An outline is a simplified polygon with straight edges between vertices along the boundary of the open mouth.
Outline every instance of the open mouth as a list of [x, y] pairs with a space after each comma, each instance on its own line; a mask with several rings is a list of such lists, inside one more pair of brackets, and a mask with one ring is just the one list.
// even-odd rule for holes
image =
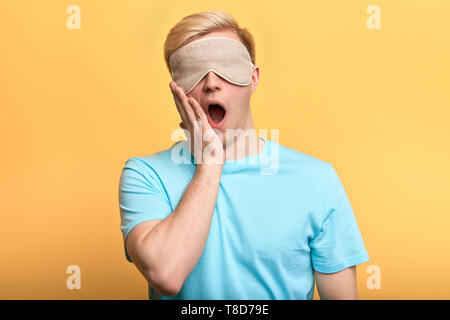
[[217, 124], [221, 123], [225, 116], [226, 111], [225, 110], [221, 105], [217, 104], [210, 104], [208, 107], [208, 112], [211, 119], [215, 124]]

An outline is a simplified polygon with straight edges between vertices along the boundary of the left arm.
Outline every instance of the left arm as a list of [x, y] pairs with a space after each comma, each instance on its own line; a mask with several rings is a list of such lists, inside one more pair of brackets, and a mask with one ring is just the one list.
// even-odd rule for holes
[[350, 267], [335, 273], [321, 273], [315, 270], [314, 271], [318, 292], [321, 300], [358, 300], [356, 277], [356, 266]]

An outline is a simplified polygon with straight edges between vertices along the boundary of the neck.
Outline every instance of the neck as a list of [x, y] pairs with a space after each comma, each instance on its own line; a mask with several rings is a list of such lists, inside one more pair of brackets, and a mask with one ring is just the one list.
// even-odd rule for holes
[[252, 156], [261, 153], [263, 149], [265, 144], [264, 140], [259, 138], [254, 127], [252, 117], [250, 112], [245, 125], [242, 129], [238, 131], [239, 135], [234, 135], [234, 138], [224, 147], [225, 157], [226, 160], [235, 160], [239, 158]]

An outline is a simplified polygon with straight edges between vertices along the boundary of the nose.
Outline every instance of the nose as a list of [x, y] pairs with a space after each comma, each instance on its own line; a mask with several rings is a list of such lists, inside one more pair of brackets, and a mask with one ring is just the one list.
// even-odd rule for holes
[[222, 86], [222, 81], [224, 81], [224, 79], [223, 79], [214, 72], [212, 70], [205, 75], [205, 79], [204, 83], [203, 88], [204, 91], [213, 90], [221, 90]]

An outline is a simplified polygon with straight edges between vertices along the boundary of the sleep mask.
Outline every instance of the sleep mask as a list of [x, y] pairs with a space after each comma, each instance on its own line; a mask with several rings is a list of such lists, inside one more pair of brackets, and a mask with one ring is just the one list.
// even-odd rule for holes
[[239, 41], [234, 39], [221, 37], [211, 37], [194, 41], [178, 49], [172, 53], [169, 60], [172, 78], [184, 91], [186, 95], [194, 88], [208, 72], [212, 71], [224, 79], [233, 84], [241, 86], [246, 86], [251, 83], [253, 67], [255, 67], [251, 60], [250, 55], [245, 45]]

